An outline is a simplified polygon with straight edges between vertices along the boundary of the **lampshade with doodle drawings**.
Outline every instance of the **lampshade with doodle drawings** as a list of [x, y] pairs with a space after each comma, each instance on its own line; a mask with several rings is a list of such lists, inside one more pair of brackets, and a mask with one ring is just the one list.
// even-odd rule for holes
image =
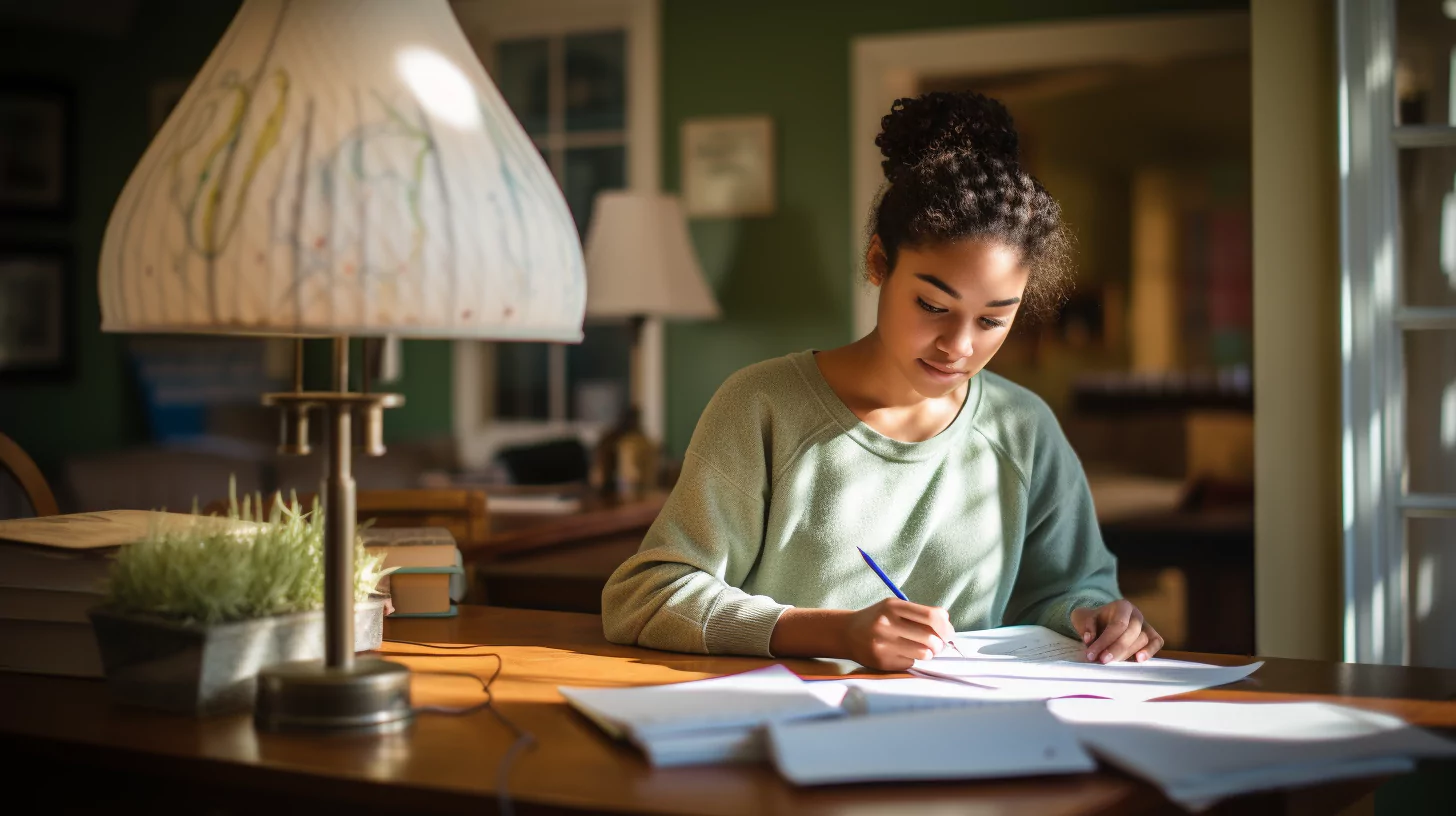
[[333, 336], [333, 389], [304, 389], [301, 340], [295, 346], [294, 390], [262, 396], [282, 411], [282, 452], [309, 453], [308, 417], [320, 411], [327, 416], [324, 540], [324, 659], [275, 665], [259, 673], [256, 720], [261, 728], [390, 731], [410, 721], [409, 671], [400, 664], [354, 655], [353, 559], [356, 546], [353, 421], [361, 421], [364, 453], [383, 454], [382, 409], [403, 404], [404, 395], [372, 392], [366, 375], [359, 390], [351, 391], [349, 336], [385, 336], [576, 342], [581, 339], [586, 287], [581, 247], [570, 212], [548, 168], [476, 58], [445, 0], [247, 0], [148, 148], [122, 191], [106, 228], [98, 272], [103, 330], [118, 332]]
[[564, 198], [543, 161], [481, 66], [444, 0], [421, 3], [390, 0], [248, 0], [134, 169], [108, 222], [100, 263], [101, 306], [105, 331], [433, 337], [576, 341], [580, 338], [586, 287], [579, 240]]

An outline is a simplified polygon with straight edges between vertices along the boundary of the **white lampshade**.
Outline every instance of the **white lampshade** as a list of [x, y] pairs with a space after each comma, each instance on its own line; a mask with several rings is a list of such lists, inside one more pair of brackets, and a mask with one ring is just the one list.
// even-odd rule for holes
[[690, 239], [679, 198], [667, 194], [612, 191], [598, 194], [586, 244], [586, 261], [588, 281], [587, 314], [594, 317], [623, 317], [716, 318], [720, 310], [707, 284]]
[[585, 301], [585, 275], [578, 237], [565, 201], [544, 162], [481, 66], [445, 0], [247, 0], [139, 163], [110, 215], [98, 271], [104, 331], [431, 337], [579, 341]]

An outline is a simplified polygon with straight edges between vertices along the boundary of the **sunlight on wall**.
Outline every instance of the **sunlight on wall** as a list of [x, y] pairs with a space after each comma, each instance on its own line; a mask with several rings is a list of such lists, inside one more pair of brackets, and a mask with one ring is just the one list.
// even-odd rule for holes
[[1440, 418], [1440, 439], [1441, 447], [1447, 451], [1456, 450], [1456, 380], [1452, 380], [1445, 388], [1442, 396]]
[[1441, 269], [1445, 274], [1452, 288], [1456, 288], [1456, 191], [1449, 191], [1443, 196], [1439, 242], [1439, 256]]
[[1437, 557], [1429, 551], [1421, 556], [1417, 574], [1415, 596], [1415, 618], [1417, 622], [1424, 622], [1429, 616], [1435, 601], [1436, 589], [1436, 575], [1438, 571]]

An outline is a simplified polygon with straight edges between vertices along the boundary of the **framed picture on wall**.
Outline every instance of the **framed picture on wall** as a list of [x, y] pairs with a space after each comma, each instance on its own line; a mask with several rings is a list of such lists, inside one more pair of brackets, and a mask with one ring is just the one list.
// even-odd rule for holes
[[69, 376], [72, 368], [71, 259], [69, 250], [58, 247], [0, 245], [0, 380], [63, 379]]
[[72, 199], [73, 169], [70, 165], [74, 140], [73, 94], [62, 86], [33, 83], [17, 84], [0, 84], [0, 212], [17, 215], [62, 216], [69, 214]]
[[682, 179], [684, 208], [689, 217], [743, 217], [771, 215], [776, 206], [773, 122], [769, 116], [689, 119], [682, 126]]

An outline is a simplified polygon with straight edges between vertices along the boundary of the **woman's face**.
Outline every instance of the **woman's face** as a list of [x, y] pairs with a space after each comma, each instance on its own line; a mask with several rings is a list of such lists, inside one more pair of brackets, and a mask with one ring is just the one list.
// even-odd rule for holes
[[930, 399], [949, 395], [980, 371], [1003, 344], [1018, 312], [1028, 276], [1018, 251], [999, 242], [971, 239], [918, 249], [902, 248], [892, 273], [886, 274], [884, 253], [877, 237], [872, 239], [868, 258], [871, 281], [881, 288], [878, 304], [878, 334], [898, 370], [918, 393]]

